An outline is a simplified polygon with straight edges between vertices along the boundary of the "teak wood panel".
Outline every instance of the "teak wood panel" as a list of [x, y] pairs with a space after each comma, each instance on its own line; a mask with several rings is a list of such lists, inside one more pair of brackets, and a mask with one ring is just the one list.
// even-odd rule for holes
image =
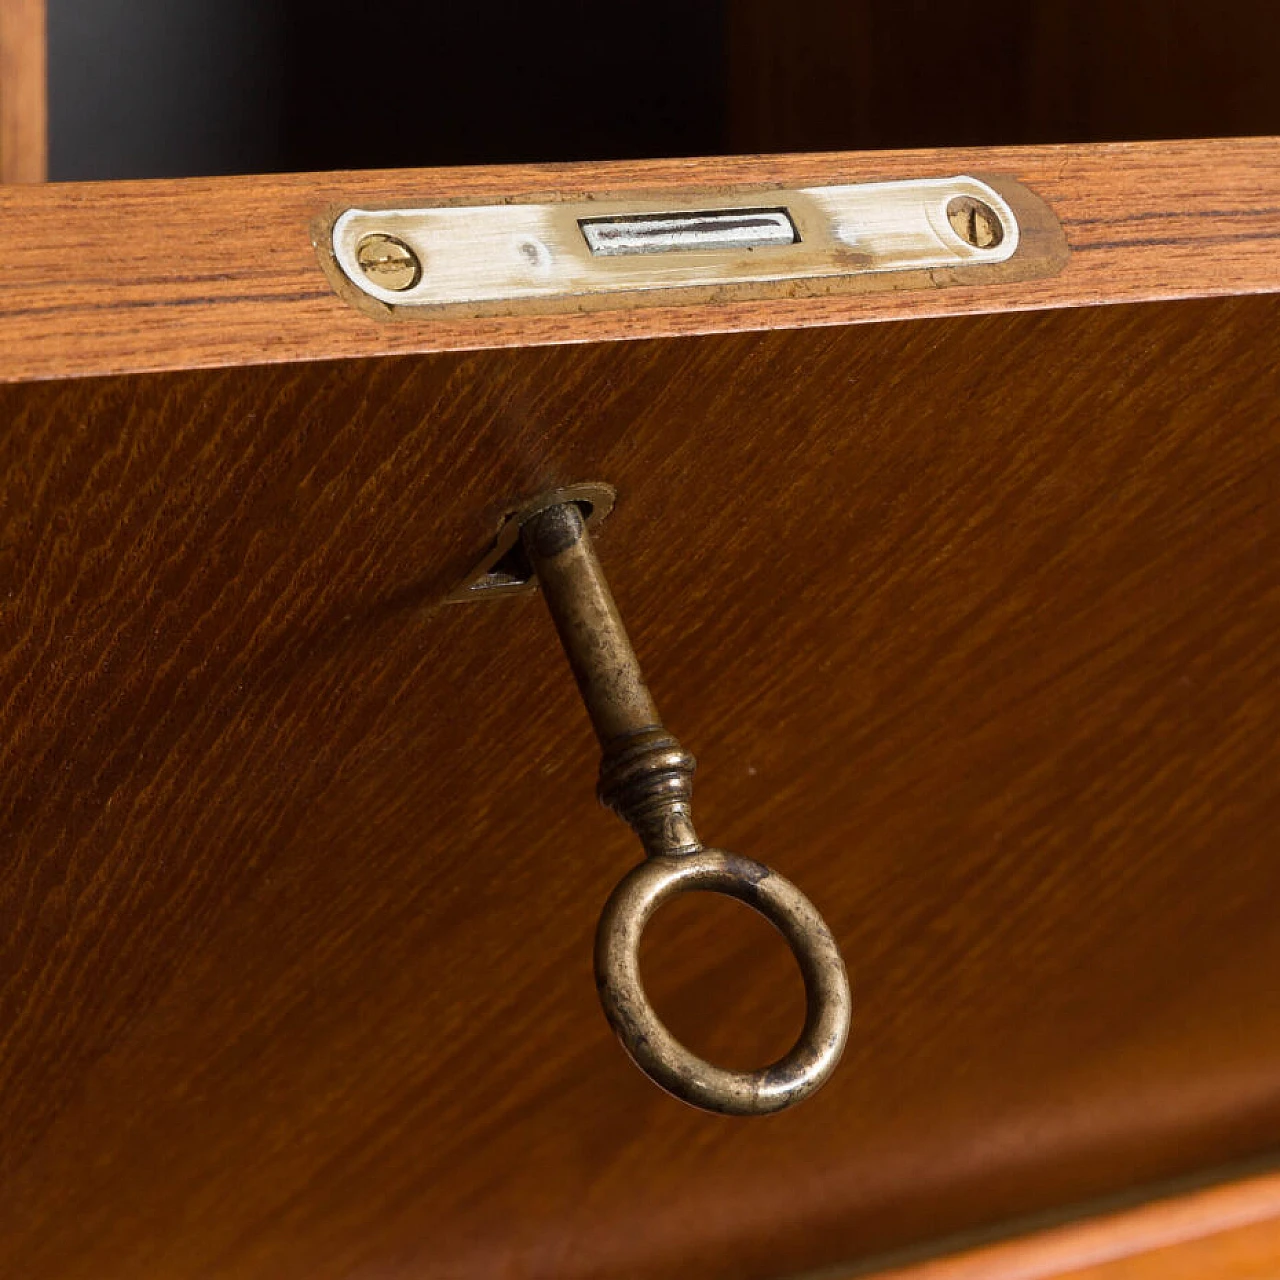
[[1131, 1256], [1064, 1274], [1057, 1280], [1271, 1280], [1280, 1270], [1280, 1225], [1271, 1220], [1144, 1254]]
[[[0, 389], [0, 1274], [30, 1277], [769, 1277], [836, 1262], [1237, 1159], [1280, 1144], [1280, 857], [1280, 518], [1280, 301], [1255, 298], [33, 384]], [[590, 945], [599, 905], [638, 851], [625, 829], [594, 805], [595, 744], [539, 597], [436, 607], [486, 547], [506, 502], [583, 479], [615, 483], [621, 500], [600, 534], [601, 554], [667, 723], [700, 757], [696, 810], [706, 839], [771, 863], [810, 893], [842, 942], [854, 982], [854, 1036], [833, 1083], [797, 1111], [755, 1122], [708, 1117], [673, 1102], [638, 1075], [607, 1031], [591, 984]], [[774, 935], [742, 909], [704, 897], [666, 909], [653, 925], [645, 971], [660, 1009], [695, 1048], [730, 1063], [753, 1064], [786, 1046], [800, 1016], [799, 981]]]
[[48, 127], [46, 48], [46, 0], [0, 0], [0, 183], [41, 183], [47, 173]]
[[[0, 189], [0, 381], [25, 379], [728, 331], [1280, 290], [1280, 138], [1188, 142], [749, 157], [87, 184]], [[355, 205], [373, 208], [445, 200], [640, 194], [749, 185], [794, 186], [961, 174], [1012, 176], [1048, 202], [1062, 223], [1072, 256], [1061, 272], [1046, 279], [997, 284], [960, 284], [818, 298], [736, 301], [563, 315], [457, 319], [375, 320], [338, 298], [322, 272], [312, 240], [313, 226], [325, 212]]]
[[1010, 1233], [1008, 1238], [981, 1245], [968, 1244], [915, 1263], [860, 1267], [841, 1278], [872, 1280], [1269, 1280], [1280, 1271], [1280, 1173], [1272, 1169], [1211, 1185], [1167, 1191], [1140, 1204], [1082, 1214], [1073, 1221]]

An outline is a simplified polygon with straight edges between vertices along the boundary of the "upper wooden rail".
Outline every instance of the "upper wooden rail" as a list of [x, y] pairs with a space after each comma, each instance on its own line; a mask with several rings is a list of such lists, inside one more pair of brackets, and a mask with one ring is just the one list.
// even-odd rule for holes
[[[0, 381], [112, 373], [799, 326], [1202, 296], [1280, 291], [1280, 138], [1208, 141], [782, 156], [54, 185], [0, 189]], [[321, 270], [311, 238], [313, 220], [328, 207], [467, 197], [484, 200], [529, 193], [627, 192], [750, 183], [797, 185], [960, 174], [1010, 174], [1050, 203], [1064, 225], [1072, 257], [1059, 275], [1041, 280], [812, 298], [658, 307], [559, 316], [381, 321], [362, 314], [336, 296]]]

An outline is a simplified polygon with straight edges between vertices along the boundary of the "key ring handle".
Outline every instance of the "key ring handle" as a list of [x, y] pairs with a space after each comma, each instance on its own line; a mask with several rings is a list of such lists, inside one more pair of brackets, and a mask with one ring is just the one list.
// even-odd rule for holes
[[[604, 907], [598, 926], [595, 950], [595, 976], [606, 1017], [631, 1058], [653, 1080], [677, 1098], [703, 1109], [727, 1115], [762, 1115], [779, 1111], [811, 1095], [826, 1081], [837, 1064], [846, 1043], [851, 1019], [851, 998], [846, 972], [833, 936], [815, 907], [791, 882], [758, 862], [720, 850], [704, 849], [694, 854], [651, 857], [632, 869], [617, 885]], [[808, 1006], [803, 1029], [794, 1047], [777, 1062], [755, 1071], [736, 1071], [715, 1066], [685, 1048], [663, 1024], [644, 991], [639, 968], [639, 942], [645, 926], [662, 902], [690, 891], [708, 891], [729, 896], [754, 908], [782, 933], [800, 965]]]

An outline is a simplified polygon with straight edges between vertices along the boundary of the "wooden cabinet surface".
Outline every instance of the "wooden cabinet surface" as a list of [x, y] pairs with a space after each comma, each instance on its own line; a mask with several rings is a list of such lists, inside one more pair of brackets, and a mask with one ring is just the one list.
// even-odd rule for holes
[[[770, 1277], [830, 1266], [1254, 1159], [1280, 1144], [1280, 140], [319, 176], [0, 190], [0, 1274], [29, 1277]], [[629, 1064], [599, 1014], [589, 960], [598, 908], [638, 850], [595, 800], [591, 733], [539, 596], [445, 604], [519, 501], [584, 480], [618, 488], [598, 548], [667, 723], [699, 757], [698, 810], [706, 839], [771, 863], [806, 890], [837, 933], [854, 983], [854, 1028], [844, 1062], [825, 1089], [797, 1110], [762, 1121], [707, 1117], [662, 1095]], [[333, 294], [312, 246], [314, 220], [340, 202], [958, 174], [1015, 176], [1056, 211], [1071, 253], [1059, 274], [1033, 281], [467, 322], [368, 318]], [[753, 1066], [788, 1047], [803, 1014], [799, 980], [780, 940], [744, 908], [703, 895], [665, 909], [646, 934], [645, 975], [660, 1011], [694, 1048], [731, 1065]]]

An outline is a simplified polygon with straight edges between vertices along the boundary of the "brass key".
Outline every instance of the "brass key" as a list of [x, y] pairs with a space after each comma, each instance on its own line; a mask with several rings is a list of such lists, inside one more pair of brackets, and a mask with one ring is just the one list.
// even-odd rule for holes
[[[759, 862], [701, 845], [690, 814], [695, 759], [664, 729], [595, 553], [580, 508], [570, 501], [527, 514], [521, 528], [522, 543], [536, 573], [602, 749], [598, 794], [639, 835], [647, 858], [620, 881], [603, 908], [595, 944], [595, 977], [606, 1016], [631, 1057], [648, 1076], [679, 1099], [712, 1112], [755, 1116], [779, 1111], [809, 1096], [827, 1080], [844, 1050], [851, 1017], [851, 998], [845, 969], [832, 934], [810, 901], [791, 883]], [[719, 1068], [690, 1052], [671, 1035], [648, 1001], [640, 979], [638, 947], [642, 931], [659, 904], [676, 894], [701, 889], [734, 897], [761, 912], [786, 938], [800, 965], [808, 1000], [805, 1024], [796, 1045], [778, 1062], [753, 1072]]]

